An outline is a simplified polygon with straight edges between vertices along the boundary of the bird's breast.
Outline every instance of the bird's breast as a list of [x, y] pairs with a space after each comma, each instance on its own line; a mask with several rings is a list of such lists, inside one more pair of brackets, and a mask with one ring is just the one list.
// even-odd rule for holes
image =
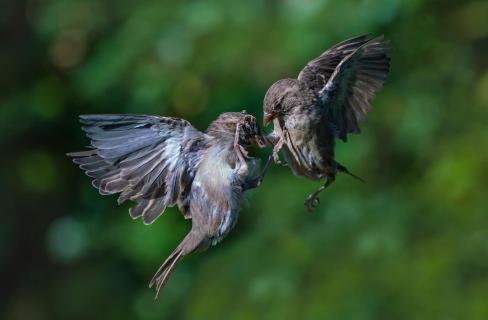
[[242, 186], [242, 178], [238, 173], [237, 163], [229, 162], [229, 159], [233, 159], [231, 151], [221, 148], [216, 148], [210, 150], [202, 161], [199, 166], [192, 185], [190, 207], [193, 227], [197, 227], [207, 234], [213, 244], [218, 243], [234, 226], [237, 220], [243, 193]]
[[334, 160], [334, 138], [330, 133], [325, 123], [321, 123], [319, 115], [304, 113], [306, 114], [298, 114], [287, 118], [284, 123], [287, 133], [285, 137], [284, 153], [287, 161], [294, 174], [314, 180], [322, 179], [330, 166], [333, 166]]

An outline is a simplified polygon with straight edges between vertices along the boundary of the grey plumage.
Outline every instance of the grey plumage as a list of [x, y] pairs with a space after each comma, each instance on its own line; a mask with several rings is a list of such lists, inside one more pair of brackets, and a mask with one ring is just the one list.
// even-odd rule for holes
[[311, 210], [319, 201], [317, 195], [334, 181], [337, 172], [345, 172], [357, 178], [344, 167], [335, 161], [334, 154], [335, 138], [347, 141], [347, 133], [360, 133], [359, 124], [365, 120], [371, 108], [370, 103], [377, 91], [381, 89], [389, 72], [390, 64], [388, 43], [384, 40], [383, 36], [372, 39], [367, 36], [360, 36], [339, 43], [308, 63], [299, 74], [297, 79], [282, 79], [273, 84], [267, 92], [264, 101], [264, 123], [274, 122], [274, 130], [269, 139], [275, 143], [273, 154], [275, 161], [279, 162], [277, 152], [283, 148], [286, 159], [292, 171], [297, 175], [306, 177], [313, 180], [327, 179], [324, 185], [308, 197], [304, 204]]
[[141, 217], [145, 224], [149, 224], [162, 214], [167, 207], [177, 206], [186, 219], [192, 219], [192, 229], [176, 249], [165, 261], [155, 275], [150, 284], [156, 286], [157, 293], [166, 282], [175, 265], [182, 257], [200, 249], [204, 249], [221, 241], [236, 223], [242, 197], [245, 190], [258, 186], [263, 178], [249, 174], [256, 163], [247, 154], [245, 148], [254, 143], [264, 146], [260, 130], [255, 118], [247, 113], [230, 112], [223, 114], [209, 126], [206, 133], [199, 132], [187, 121], [175, 118], [143, 115], [88, 115], [80, 117], [83, 129], [91, 140], [90, 150], [69, 154], [85, 173], [94, 179], [93, 184], [101, 194], [111, 194], [120, 193], [118, 200], [119, 204], [127, 200], [135, 201], [137, 205], [130, 209], [130, 216], [135, 219]]

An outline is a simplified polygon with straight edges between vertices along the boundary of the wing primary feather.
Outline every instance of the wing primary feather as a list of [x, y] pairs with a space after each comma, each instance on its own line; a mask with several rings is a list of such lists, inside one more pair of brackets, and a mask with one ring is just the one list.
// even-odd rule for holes
[[[120, 193], [117, 201], [119, 205], [128, 200], [136, 201], [136, 205], [129, 210], [130, 215], [133, 219], [142, 217], [145, 224], [150, 224], [165, 211], [166, 207], [178, 204], [187, 204], [190, 195], [189, 186], [193, 180], [197, 164], [201, 156], [200, 150], [206, 147], [206, 135], [193, 128], [188, 121], [175, 118], [146, 115], [137, 115], [124, 114], [120, 115], [83, 115], [79, 117], [86, 135], [92, 140], [88, 150], [68, 154], [73, 160], [89, 176], [93, 178], [92, 184], [102, 195]], [[187, 219], [189, 213], [184, 210], [183, 214]]]
[[[389, 45], [383, 36], [372, 38], [368, 36], [361, 36], [344, 41], [336, 45], [308, 64], [301, 72], [298, 79], [307, 83], [309, 87], [315, 90], [323, 102], [328, 120], [339, 138], [346, 141], [348, 133], [359, 133], [359, 124], [367, 119], [367, 113], [371, 110], [370, 101], [375, 97], [375, 92], [383, 87], [383, 83], [387, 77], [390, 69]], [[326, 82], [319, 87], [320, 83], [317, 79], [326, 79]], [[334, 68], [332, 72], [330, 67]]]

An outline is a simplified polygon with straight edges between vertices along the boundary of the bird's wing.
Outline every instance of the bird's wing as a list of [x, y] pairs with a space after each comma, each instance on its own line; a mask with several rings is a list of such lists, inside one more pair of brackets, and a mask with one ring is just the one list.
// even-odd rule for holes
[[130, 209], [130, 214], [132, 218], [142, 217], [145, 224], [149, 224], [162, 214], [167, 207], [177, 205], [184, 215], [189, 218], [189, 192], [198, 165], [206, 148], [207, 142], [207, 136], [194, 128], [190, 123], [182, 119], [144, 115], [82, 115], [79, 119], [83, 125], [83, 129], [91, 140], [90, 150], [68, 154], [74, 157], [73, 161], [83, 169], [87, 175], [94, 178], [92, 185], [97, 188], [101, 194], [111, 194], [120, 193], [118, 200], [119, 205], [128, 199], [134, 201], [138, 204]]
[[332, 74], [340, 62], [347, 56], [366, 43], [371, 39], [368, 35], [357, 36], [339, 43], [325, 51], [319, 56], [308, 63], [301, 71], [298, 76], [298, 80], [305, 82], [309, 87], [317, 91], [321, 90]]
[[316, 91], [325, 103], [325, 109], [327, 113], [327, 118], [335, 130], [338, 137], [344, 141], [347, 141], [347, 133], [359, 133], [359, 124], [366, 119], [367, 113], [371, 110], [370, 103], [377, 91], [381, 89], [390, 69], [389, 46], [382, 36], [370, 40], [367, 36], [361, 36], [341, 42], [308, 64], [299, 75], [298, 79], [308, 84], [310, 88]]

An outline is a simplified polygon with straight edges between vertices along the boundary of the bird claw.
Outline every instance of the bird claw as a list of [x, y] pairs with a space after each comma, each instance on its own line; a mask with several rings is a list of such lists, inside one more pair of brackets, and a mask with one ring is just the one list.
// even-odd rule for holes
[[275, 143], [273, 148], [272, 155], [274, 162], [278, 165], [283, 166], [287, 166], [287, 163], [280, 160], [279, 156], [279, 152], [283, 146], [283, 145], [285, 142], [284, 137], [284, 133], [288, 132], [287, 131], [283, 131], [285, 132], [280, 136], [279, 140]]
[[279, 158], [278, 154], [273, 154], [273, 159], [276, 164], [280, 166], [283, 166], [284, 167], [288, 165], [287, 163], [283, 161]]
[[234, 139], [234, 149], [237, 155], [240, 164], [239, 165], [238, 174], [241, 175], [245, 176], [249, 173], [248, 166], [246, 161], [246, 157], [249, 158], [247, 152], [239, 143], [239, 136], [241, 128], [241, 124], [239, 122], [236, 126], [236, 131]]
[[281, 160], [278, 153], [278, 150], [273, 150], [272, 156], [275, 163], [276, 164], [280, 166], [287, 166], [287, 163]]
[[311, 194], [304, 202], [305, 207], [306, 206], [308, 211], [311, 212], [320, 204], [320, 200], [315, 194]]
[[248, 152], [242, 145], [238, 144], [238, 147], [244, 158], [251, 159], [251, 157], [250, 157]]
[[238, 169], [237, 174], [240, 176], [247, 176], [248, 174], [248, 169], [246, 167], [242, 167]]

